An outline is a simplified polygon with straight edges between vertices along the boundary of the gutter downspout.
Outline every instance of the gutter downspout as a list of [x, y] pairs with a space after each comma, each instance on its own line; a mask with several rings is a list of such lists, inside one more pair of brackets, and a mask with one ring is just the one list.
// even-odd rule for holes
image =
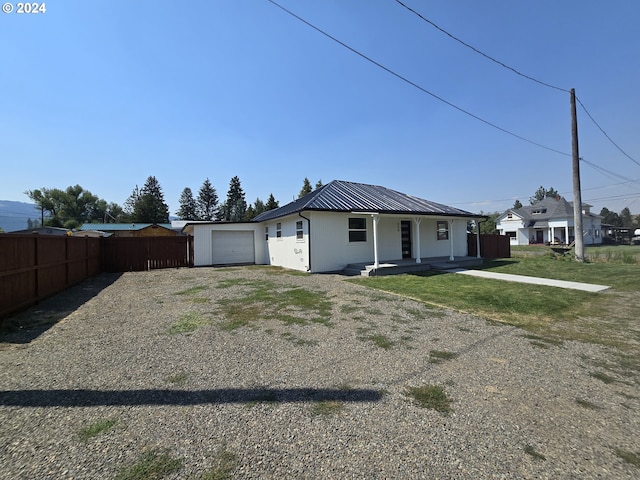
[[307, 220], [308, 226], [308, 261], [307, 272], [311, 272], [311, 224], [310, 219], [304, 216], [299, 212], [298, 211], [299, 216], [304, 219]]

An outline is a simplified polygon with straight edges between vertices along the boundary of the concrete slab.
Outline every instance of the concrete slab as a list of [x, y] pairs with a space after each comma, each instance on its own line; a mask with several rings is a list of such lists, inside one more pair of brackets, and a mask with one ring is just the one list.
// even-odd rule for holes
[[580, 290], [590, 292], [600, 292], [611, 287], [600, 285], [550, 279], [518, 275], [484, 271], [480, 270], [454, 269], [449, 272], [484, 278], [523, 283], [541, 285]]

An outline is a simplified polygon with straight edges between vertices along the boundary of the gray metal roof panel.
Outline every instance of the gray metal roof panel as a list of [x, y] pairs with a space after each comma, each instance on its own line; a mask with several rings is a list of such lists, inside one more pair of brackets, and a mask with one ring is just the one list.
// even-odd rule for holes
[[385, 187], [344, 181], [334, 180], [303, 197], [280, 208], [262, 213], [252, 220], [258, 222], [265, 221], [308, 210], [346, 212], [368, 212], [398, 214], [435, 215], [472, 217], [482, 217], [476, 214], [392, 190]]

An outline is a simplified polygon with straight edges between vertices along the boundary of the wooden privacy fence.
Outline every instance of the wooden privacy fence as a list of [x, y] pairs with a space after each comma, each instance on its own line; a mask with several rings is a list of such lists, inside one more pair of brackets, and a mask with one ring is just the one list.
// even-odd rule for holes
[[111, 272], [140, 271], [153, 269], [187, 267], [193, 267], [193, 237], [185, 236], [167, 237], [111, 237], [102, 239], [102, 265], [103, 271]]
[[[481, 257], [486, 258], [510, 258], [510, 240], [508, 236], [504, 235], [500, 235], [480, 234], [480, 249]], [[476, 234], [467, 234], [468, 252], [468, 256], [477, 256], [477, 245]]]
[[34, 235], [0, 234], [0, 317], [28, 307], [85, 279], [104, 271], [109, 272], [138, 271], [161, 268], [193, 267], [193, 237], [182, 236], [176, 237], [100, 238]]
[[99, 238], [56, 236], [2, 234], [0, 238], [0, 317], [33, 304], [91, 276], [98, 274], [101, 270]]

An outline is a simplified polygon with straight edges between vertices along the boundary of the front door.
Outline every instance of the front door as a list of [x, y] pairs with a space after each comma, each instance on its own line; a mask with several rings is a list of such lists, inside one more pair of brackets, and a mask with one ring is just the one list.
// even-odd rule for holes
[[411, 258], [412, 256], [411, 226], [411, 221], [401, 221], [401, 234], [402, 254], [402, 258]]
[[537, 244], [541, 244], [544, 243], [544, 232], [541, 230], [536, 230], [536, 242]]

